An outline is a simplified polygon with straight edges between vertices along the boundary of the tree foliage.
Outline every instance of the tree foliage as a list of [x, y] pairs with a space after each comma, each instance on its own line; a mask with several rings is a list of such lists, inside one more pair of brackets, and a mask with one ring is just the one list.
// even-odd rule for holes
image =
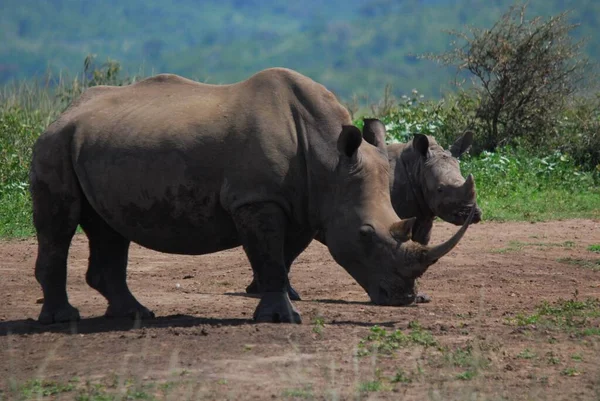
[[526, 5], [512, 7], [489, 29], [469, 27], [466, 32], [450, 31], [451, 35], [459, 39], [450, 50], [441, 54], [425, 55], [446, 65], [455, 66], [459, 74], [468, 71], [473, 78], [475, 85], [475, 97], [480, 100], [472, 123], [480, 125], [478, 143], [479, 148], [492, 151], [499, 146], [514, 143], [519, 137], [532, 145], [540, 145], [552, 139], [558, 125], [557, 117], [562, 114], [567, 101], [580, 87], [589, 72], [589, 63], [582, 53], [583, 41], [574, 41], [571, 32], [578, 26], [568, 22], [569, 11], [548, 18], [536, 17], [532, 19], [525, 19]]

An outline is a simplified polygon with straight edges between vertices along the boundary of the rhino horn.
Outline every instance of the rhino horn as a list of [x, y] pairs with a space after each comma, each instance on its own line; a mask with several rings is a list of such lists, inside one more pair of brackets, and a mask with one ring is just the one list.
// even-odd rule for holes
[[448, 253], [456, 246], [463, 236], [472, 220], [474, 216], [477, 206], [474, 204], [468, 217], [461, 228], [450, 239], [443, 243], [433, 247], [428, 247], [427, 251], [424, 257], [424, 262], [427, 267], [433, 264], [442, 257]]
[[469, 174], [463, 185], [464, 190], [467, 195], [471, 197], [475, 195], [475, 184], [474, 179], [472, 174]]
[[395, 223], [390, 227], [390, 233], [395, 240], [401, 243], [410, 240], [413, 226], [416, 221], [416, 217], [412, 217]]

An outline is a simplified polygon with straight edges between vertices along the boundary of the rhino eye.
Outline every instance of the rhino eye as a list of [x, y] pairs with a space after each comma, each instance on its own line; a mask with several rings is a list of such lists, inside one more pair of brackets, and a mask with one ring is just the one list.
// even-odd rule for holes
[[438, 187], [437, 190], [438, 193], [442, 193], [443, 192], [443, 188], [442, 187]]
[[370, 224], [365, 224], [361, 226], [359, 232], [361, 237], [363, 238], [367, 238], [371, 237], [374, 233], [375, 231], [374, 227]]

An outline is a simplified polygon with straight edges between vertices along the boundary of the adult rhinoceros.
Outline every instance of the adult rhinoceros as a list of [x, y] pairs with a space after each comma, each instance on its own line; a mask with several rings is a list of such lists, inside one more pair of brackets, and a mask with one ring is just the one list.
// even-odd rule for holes
[[39, 245], [35, 273], [45, 297], [39, 320], [46, 323], [79, 319], [79, 311], [70, 305], [66, 291], [67, 253], [76, 228], [80, 224], [89, 239], [90, 254], [86, 282], [108, 300], [107, 316], [153, 317], [153, 313], [137, 301], [126, 284], [128, 249], [131, 241], [153, 250], [179, 254], [205, 254], [243, 245], [262, 294], [253, 318], [260, 322], [301, 322], [300, 316], [287, 296], [287, 268], [320, 230], [333, 257], [367, 292], [377, 304], [400, 305], [414, 301], [414, 280], [458, 243], [467, 228], [469, 221], [448, 241], [432, 248], [406, 240], [414, 220], [400, 220], [391, 205], [389, 191], [389, 163], [381, 147], [364, 142], [360, 130], [353, 126], [347, 111], [324, 86], [291, 70], [275, 68], [262, 71], [242, 82], [229, 85], [206, 85], [171, 74], [161, 74], [124, 87], [91, 87], [49, 127], [34, 145], [30, 176], [34, 221]]
[[[384, 141], [386, 136], [385, 126], [379, 119], [364, 119], [363, 136], [366, 141], [379, 147], [380, 151], [387, 156], [390, 166], [390, 179], [389, 184], [392, 205], [399, 217], [405, 219], [415, 217], [410, 239], [424, 245], [429, 243], [434, 219], [438, 215], [441, 219], [456, 225], [463, 225], [474, 207], [473, 223], [481, 221], [481, 210], [476, 205], [476, 194], [473, 176], [469, 175], [466, 179], [461, 175], [458, 159], [471, 146], [473, 139], [473, 133], [468, 131], [456, 140], [449, 150], [445, 150], [430, 136], [416, 133], [409, 143], [395, 143], [386, 146]], [[258, 293], [258, 288], [255, 280], [245, 289], [249, 293]], [[298, 293], [290, 286], [288, 290], [292, 300], [300, 300]], [[317, 233], [315, 238], [326, 245], [326, 239], [322, 233]], [[424, 294], [417, 301], [426, 300], [430, 298]]]

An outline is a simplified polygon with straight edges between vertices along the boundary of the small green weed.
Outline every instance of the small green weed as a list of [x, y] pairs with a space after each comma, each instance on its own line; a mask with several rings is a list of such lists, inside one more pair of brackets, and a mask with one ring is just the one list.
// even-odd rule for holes
[[313, 392], [312, 385], [307, 385], [301, 388], [292, 389], [288, 389], [284, 390], [283, 395], [284, 397], [289, 398], [302, 398], [306, 399], [313, 398]]
[[561, 243], [555, 243], [533, 242], [510, 241], [507, 247], [492, 250], [493, 253], [502, 253], [517, 252], [521, 250], [526, 247], [537, 247], [542, 249], [544, 248], [551, 247], [572, 248], [576, 244], [572, 241], [565, 241]]
[[376, 352], [380, 354], [391, 355], [393, 351], [401, 347], [405, 347], [411, 344], [416, 345], [420, 345], [426, 347], [433, 347], [438, 346], [438, 342], [429, 331], [423, 329], [417, 321], [409, 322], [410, 333], [405, 335], [400, 329], [389, 332], [385, 329], [376, 325], [370, 329], [370, 334], [359, 341], [358, 348], [358, 355], [363, 356], [368, 355], [372, 352]]
[[589, 246], [588, 247], [587, 249], [592, 252], [599, 253], [600, 253], [600, 244], [593, 244]]
[[535, 312], [530, 315], [519, 314], [514, 318], [508, 320], [508, 324], [513, 324], [521, 327], [534, 324], [552, 330], [564, 330], [579, 336], [587, 336], [600, 334], [600, 330], [597, 326], [597, 321], [600, 316], [600, 300], [596, 298], [589, 298], [583, 301], [579, 300], [575, 298], [568, 300], [560, 299], [552, 304], [546, 301], [537, 307]]
[[406, 374], [403, 370], [399, 369], [398, 368], [395, 374], [391, 379], [390, 381], [393, 383], [408, 383], [412, 382], [412, 380], [409, 375]]
[[561, 375], [571, 377], [578, 376], [582, 373], [580, 371], [573, 367], [568, 367], [561, 371]]
[[317, 334], [320, 335], [322, 334], [324, 327], [324, 318], [319, 316], [313, 320], [313, 326], [312, 331]]
[[533, 359], [537, 357], [537, 354], [529, 349], [527, 348], [526, 348], [517, 355], [517, 358], [524, 359]]
[[63, 384], [52, 381], [35, 379], [27, 382], [20, 387], [20, 394], [27, 399], [42, 397], [46, 397], [56, 395], [61, 393], [70, 392], [75, 388], [73, 383]]
[[358, 386], [358, 391], [361, 392], [376, 392], [381, 391], [385, 389], [384, 383], [379, 380], [372, 380], [374, 381], [361, 382]]
[[550, 351], [546, 353], [547, 360], [550, 365], [556, 365], [560, 364], [560, 358], [551, 351]]
[[470, 369], [456, 375], [456, 378], [460, 380], [470, 380], [476, 376], [477, 374], [475, 370], [472, 370]]
[[600, 259], [588, 259], [576, 258], [567, 257], [563, 258], [560, 258], [556, 261], [563, 263], [590, 269], [594, 271], [600, 271]]

